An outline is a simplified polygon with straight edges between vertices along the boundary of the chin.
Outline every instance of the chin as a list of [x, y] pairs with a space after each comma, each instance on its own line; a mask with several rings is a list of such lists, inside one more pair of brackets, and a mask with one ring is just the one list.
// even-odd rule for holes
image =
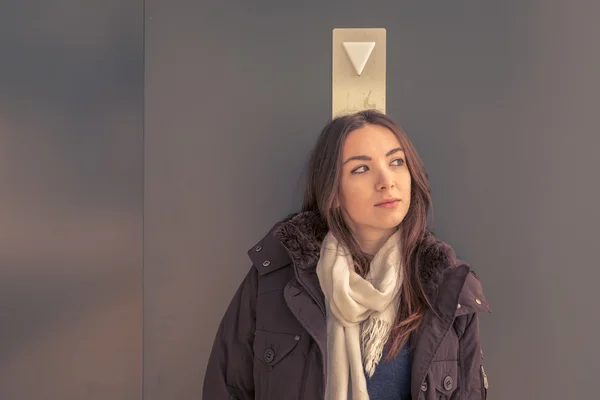
[[385, 221], [379, 221], [381, 220], [374, 221], [368, 225], [376, 229], [384, 231], [387, 231], [396, 227], [402, 222], [402, 219], [397, 219], [393, 218], [395, 219], [389, 219]]
[[362, 229], [358, 227], [364, 227], [370, 230], [382, 230], [388, 231], [399, 226], [407, 214], [407, 210], [399, 209], [401, 210], [396, 210], [382, 214], [375, 212], [372, 214], [364, 214], [364, 213], [357, 218], [353, 218], [347, 214], [344, 215], [345, 220], [351, 229]]
[[382, 230], [383, 229], [391, 229], [401, 224], [401, 223], [404, 219], [406, 215], [406, 213], [402, 212], [397, 212], [399, 213], [394, 213], [386, 218], [385, 219], [379, 218], [378, 219], [377, 223], [373, 225], [380, 226]]

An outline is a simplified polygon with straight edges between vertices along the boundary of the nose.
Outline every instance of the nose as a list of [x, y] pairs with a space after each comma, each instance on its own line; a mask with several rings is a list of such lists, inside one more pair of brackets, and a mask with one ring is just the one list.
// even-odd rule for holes
[[386, 171], [382, 171], [379, 176], [378, 183], [376, 184], [377, 190], [388, 190], [394, 187], [395, 185], [394, 181], [390, 172]]

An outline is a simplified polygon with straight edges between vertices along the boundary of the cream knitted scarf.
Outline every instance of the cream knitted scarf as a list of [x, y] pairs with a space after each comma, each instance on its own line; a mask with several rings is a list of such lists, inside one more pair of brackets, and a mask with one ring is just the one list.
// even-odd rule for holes
[[327, 344], [328, 348], [327, 365], [328, 370], [325, 394], [325, 400], [368, 400], [365, 373], [372, 376], [382, 356], [382, 351], [394, 322], [404, 271], [401, 263], [399, 237], [399, 229], [388, 239], [376, 254], [370, 264], [370, 270], [365, 280], [355, 272], [350, 252], [329, 231], [322, 244], [316, 271], [325, 296], [327, 312]]

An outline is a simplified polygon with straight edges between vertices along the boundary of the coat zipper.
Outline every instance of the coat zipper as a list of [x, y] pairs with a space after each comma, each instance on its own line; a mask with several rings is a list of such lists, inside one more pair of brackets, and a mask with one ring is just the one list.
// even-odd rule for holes
[[488, 379], [486, 373], [485, 373], [483, 365], [481, 365], [482, 381], [482, 398], [483, 400], [487, 399], [487, 391], [489, 386], [488, 381]]

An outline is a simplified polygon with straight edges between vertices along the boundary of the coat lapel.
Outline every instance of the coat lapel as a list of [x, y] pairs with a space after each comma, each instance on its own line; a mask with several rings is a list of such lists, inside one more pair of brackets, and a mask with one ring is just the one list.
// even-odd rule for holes
[[[313, 339], [319, 348], [321, 355], [323, 361], [327, 359], [327, 337], [326, 318], [320, 308], [315, 306], [315, 301], [306, 288], [297, 280], [293, 280], [288, 283], [284, 289], [284, 298], [288, 307], [303, 327]], [[327, 363], [323, 362], [323, 374], [324, 382], [326, 382], [327, 370]]]

